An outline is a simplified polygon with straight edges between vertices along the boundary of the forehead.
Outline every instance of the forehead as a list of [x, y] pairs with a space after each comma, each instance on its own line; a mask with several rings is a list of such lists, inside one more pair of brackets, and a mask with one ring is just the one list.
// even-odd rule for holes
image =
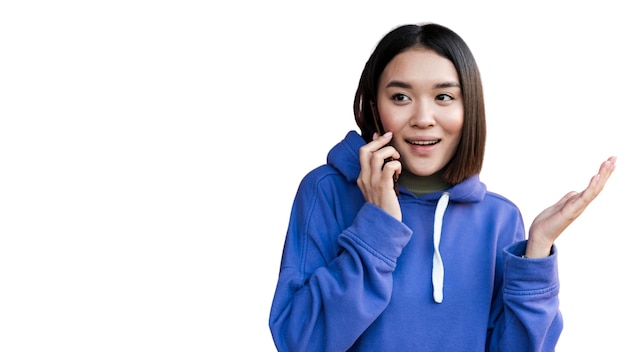
[[428, 82], [432, 83], [443, 82], [457, 82], [459, 81], [457, 72], [452, 62], [430, 49], [419, 48], [417, 49], [410, 49], [397, 55], [388, 63], [383, 72], [380, 80], [381, 84], [394, 80], [412, 82]]

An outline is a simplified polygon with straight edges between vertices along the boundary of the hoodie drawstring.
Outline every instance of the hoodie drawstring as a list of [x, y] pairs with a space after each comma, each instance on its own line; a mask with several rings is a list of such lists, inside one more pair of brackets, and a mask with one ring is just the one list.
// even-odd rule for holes
[[446, 209], [449, 201], [449, 193], [444, 192], [438, 201], [435, 213], [433, 238], [434, 246], [433, 264], [432, 273], [433, 295], [434, 301], [440, 304], [443, 300], [443, 290], [444, 270], [442, 258], [439, 249], [439, 245], [441, 237], [441, 233], [443, 218]]

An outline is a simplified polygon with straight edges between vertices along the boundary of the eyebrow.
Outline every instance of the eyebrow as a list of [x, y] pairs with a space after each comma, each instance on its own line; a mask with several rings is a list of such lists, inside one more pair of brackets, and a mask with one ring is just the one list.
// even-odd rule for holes
[[[397, 88], [411, 89], [412, 85], [406, 82], [394, 80], [389, 82], [386, 86], [386, 88], [396, 87]], [[457, 82], [451, 81], [449, 82], [444, 82], [436, 84], [435, 84], [433, 88], [438, 89], [444, 88], [455, 87], [460, 88], [460, 84]]]

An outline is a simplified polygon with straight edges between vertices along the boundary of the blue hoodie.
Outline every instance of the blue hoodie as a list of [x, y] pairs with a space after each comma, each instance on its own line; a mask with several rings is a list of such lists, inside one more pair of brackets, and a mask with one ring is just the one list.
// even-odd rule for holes
[[441, 352], [466, 351], [553, 351], [562, 330], [558, 296], [559, 288], [556, 247], [549, 257], [537, 259], [521, 258], [526, 246], [524, 225], [519, 209], [506, 198], [488, 191], [476, 175], [446, 190], [417, 197], [401, 186], [399, 200], [403, 216], [402, 223], [378, 207], [365, 201], [356, 182], [360, 172], [359, 148], [366, 143], [356, 131], [351, 132], [328, 153], [327, 163], [313, 170], [303, 178], [296, 194], [286, 236], [278, 281], [270, 313], [269, 326], [278, 351], [436, 351]]

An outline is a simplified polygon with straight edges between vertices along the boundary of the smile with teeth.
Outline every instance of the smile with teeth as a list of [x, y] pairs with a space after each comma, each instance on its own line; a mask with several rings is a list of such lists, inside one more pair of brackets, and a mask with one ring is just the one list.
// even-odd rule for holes
[[440, 140], [432, 140], [428, 141], [406, 141], [409, 143], [413, 145], [416, 145], [425, 146], [437, 144]]

